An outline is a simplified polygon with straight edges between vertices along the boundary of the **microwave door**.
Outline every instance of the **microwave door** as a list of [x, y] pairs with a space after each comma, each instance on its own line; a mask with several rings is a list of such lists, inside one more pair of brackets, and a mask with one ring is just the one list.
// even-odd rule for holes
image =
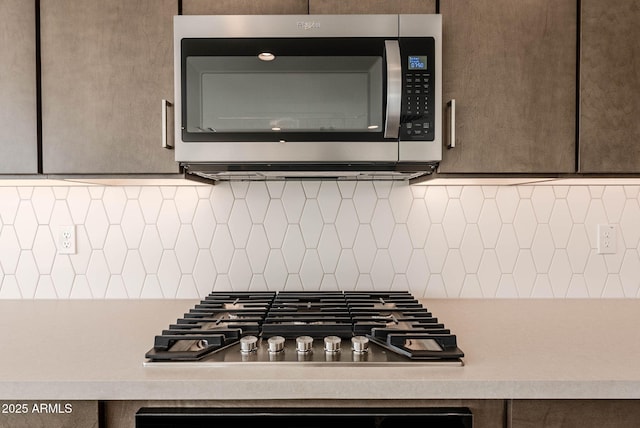
[[[397, 151], [392, 155], [392, 142], [398, 140], [398, 125], [400, 121], [401, 61], [398, 41], [394, 39], [375, 38], [236, 39], [181, 39], [180, 73], [184, 76], [180, 83], [182, 107], [180, 114], [182, 141], [186, 143], [226, 143], [276, 142], [283, 140], [290, 142], [320, 142], [335, 141], [351, 152], [360, 142], [375, 142], [390, 155], [376, 156], [381, 160], [397, 156]], [[261, 60], [259, 53], [270, 52], [272, 61]], [[232, 147], [224, 153], [237, 153], [238, 148]], [[283, 151], [284, 147], [279, 146], [273, 149]], [[385, 125], [385, 115], [390, 118]]]
[[401, 111], [402, 72], [400, 50], [399, 44], [397, 40], [385, 40], [385, 51], [387, 87], [386, 109], [384, 133], [384, 138], [398, 138], [399, 134]]

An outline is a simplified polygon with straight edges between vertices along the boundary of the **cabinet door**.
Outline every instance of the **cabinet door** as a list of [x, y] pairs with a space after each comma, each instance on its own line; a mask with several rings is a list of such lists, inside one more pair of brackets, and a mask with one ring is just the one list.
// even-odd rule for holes
[[182, 12], [184, 15], [213, 14], [306, 14], [308, 10], [308, 4], [307, 0], [262, 0], [258, 1], [254, 0], [182, 0]]
[[443, 16], [443, 95], [444, 117], [449, 118], [450, 110], [446, 108], [448, 100], [455, 99], [455, 149], [446, 149], [449, 132], [445, 132], [445, 147], [439, 172], [454, 173], [538, 173], [575, 172], [576, 74], [577, 7], [575, 0], [440, 0], [440, 11]]
[[372, 14], [421, 13], [435, 13], [435, 0], [331, 0], [309, 0], [309, 13], [314, 14]]
[[572, 428], [577, 427], [583, 428], [628, 427], [637, 426], [640, 415], [640, 400], [513, 400], [510, 427], [515, 428], [543, 428], [547, 427], [554, 428]]
[[582, 0], [581, 7], [580, 109], [580, 123], [579, 156], [580, 172], [591, 173], [640, 173], [640, 72], [640, 0], [622, 0], [612, 3], [595, 0]]
[[161, 148], [162, 127], [161, 118], [162, 98], [173, 100], [173, 32], [172, 17], [178, 13], [177, 0], [49, 0], [41, 2], [41, 28], [43, 167], [45, 173], [162, 173], [179, 172], [172, 151]]
[[0, 0], [0, 116], [0, 173], [37, 173], [37, 139], [36, 74], [35, 2], [31, 1], [17, 0]]
[[35, 428], [39, 427], [54, 428], [66, 428], [73, 427], [100, 428], [98, 401], [72, 401], [60, 400], [46, 401], [3, 400], [0, 415], [0, 427], [23, 428]]

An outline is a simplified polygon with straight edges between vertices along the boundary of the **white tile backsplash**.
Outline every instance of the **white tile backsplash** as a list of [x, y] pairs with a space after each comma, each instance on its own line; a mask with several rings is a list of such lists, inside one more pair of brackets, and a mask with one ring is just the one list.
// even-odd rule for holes
[[[417, 297], [479, 298], [636, 298], [640, 289], [640, 185], [451, 185], [417, 186], [388, 182], [289, 181], [285, 182], [238, 182], [207, 186], [138, 185], [0, 186], [0, 298], [54, 299], [83, 298], [199, 298], [214, 290], [286, 290], [408, 289]], [[618, 230], [617, 254], [597, 255], [597, 224], [614, 224]], [[57, 253], [57, 226], [76, 224], [77, 254], [67, 255]]]

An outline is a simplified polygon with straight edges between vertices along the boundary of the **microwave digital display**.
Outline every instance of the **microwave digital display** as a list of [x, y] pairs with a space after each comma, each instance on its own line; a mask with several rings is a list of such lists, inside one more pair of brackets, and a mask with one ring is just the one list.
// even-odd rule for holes
[[426, 70], [427, 68], [427, 56], [425, 55], [412, 55], [408, 57], [408, 66], [409, 70]]

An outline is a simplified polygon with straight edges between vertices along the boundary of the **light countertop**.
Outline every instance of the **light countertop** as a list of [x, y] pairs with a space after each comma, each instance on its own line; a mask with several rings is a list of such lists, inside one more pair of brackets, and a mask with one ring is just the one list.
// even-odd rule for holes
[[153, 345], [153, 338], [198, 302], [193, 300], [0, 300], [0, 324], [2, 328], [0, 347], [0, 400], [30, 399], [135, 400], [215, 399], [231, 400], [272, 399], [414, 399], [571, 398], [640, 398], [640, 300], [553, 300], [428, 299], [421, 302], [458, 337], [458, 346], [465, 352], [464, 367], [388, 367], [275, 366], [191, 367], [178, 366], [144, 367], [144, 355]]

